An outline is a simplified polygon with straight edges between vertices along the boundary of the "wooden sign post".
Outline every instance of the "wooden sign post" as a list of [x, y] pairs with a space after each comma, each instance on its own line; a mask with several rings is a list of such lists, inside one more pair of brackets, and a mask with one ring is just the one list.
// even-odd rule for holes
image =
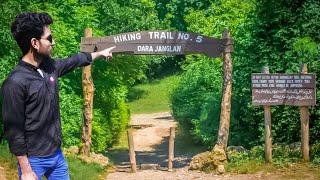
[[[83, 123], [82, 140], [82, 146], [80, 152], [81, 154], [86, 156], [90, 156], [91, 138], [92, 127], [93, 111], [93, 104], [94, 86], [91, 74], [91, 65], [87, 65], [89, 66], [84, 67], [82, 73], [82, 84], [83, 88], [84, 106], [84, 111], [83, 115], [84, 119]], [[89, 38], [92, 37], [92, 29], [88, 28], [86, 29], [85, 30], [85, 37]]]
[[[264, 132], [265, 140], [265, 160], [268, 164], [269, 163], [272, 161], [272, 142], [271, 125], [271, 110], [270, 106], [266, 105], [262, 107], [264, 108], [265, 129], [265, 134]], [[269, 74], [269, 69], [267, 66], [263, 68], [262, 73]]]
[[175, 131], [175, 127], [170, 127], [169, 145], [168, 160], [168, 171], [171, 172], [173, 171], [173, 167], [174, 153], [174, 147]]
[[128, 137], [129, 153], [131, 167], [131, 171], [134, 173], [137, 172], [136, 159], [134, 147], [134, 142], [133, 138], [132, 129], [128, 129], [127, 133]]
[[223, 70], [224, 74], [223, 79], [223, 88], [221, 104], [220, 121], [217, 140], [217, 144], [216, 142], [217, 147], [221, 148], [225, 151], [226, 151], [228, 142], [229, 133], [230, 121], [231, 107], [232, 85], [232, 61], [231, 54], [233, 50], [233, 42], [229, 31], [225, 30], [222, 35], [224, 40], [225, 40], [224, 49], [222, 54], [223, 62]]
[[[300, 109], [300, 113], [301, 131], [301, 148], [303, 159], [306, 163], [307, 162], [310, 160], [309, 153], [309, 113], [308, 106], [301, 106]], [[306, 74], [307, 72], [307, 66], [306, 64], [302, 64], [301, 67], [301, 71], [300, 69], [301, 74]]]
[[307, 73], [307, 69], [306, 65], [302, 65], [301, 72], [298, 74], [269, 74], [268, 68], [264, 68], [264, 72], [260, 74], [256, 73], [253, 73], [251, 78], [252, 80], [252, 99], [253, 105], [263, 105], [265, 112], [265, 158], [266, 162], [271, 162], [272, 158], [272, 153], [271, 124], [271, 118], [270, 105], [282, 105], [299, 106], [300, 110], [301, 130], [301, 149], [304, 161], [309, 161], [309, 115], [308, 106], [312, 106], [316, 105], [316, 96], [315, 75]]

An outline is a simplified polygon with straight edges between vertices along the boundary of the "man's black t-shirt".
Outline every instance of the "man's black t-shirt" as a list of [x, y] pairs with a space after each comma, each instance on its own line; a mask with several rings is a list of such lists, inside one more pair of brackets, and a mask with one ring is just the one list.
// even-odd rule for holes
[[[49, 60], [41, 64], [38, 68], [22, 60], [18, 64], [3, 83], [1, 90], [1, 94], [3, 99], [2, 108], [3, 123], [5, 136], [9, 143], [10, 152], [18, 156], [24, 155], [41, 157], [51, 155], [61, 146], [61, 128], [59, 106], [59, 99], [58, 78], [69, 72], [77, 67], [89, 65], [92, 61], [91, 53], [80, 53], [64, 60]], [[40, 74], [38, 69], [41, 69]]]

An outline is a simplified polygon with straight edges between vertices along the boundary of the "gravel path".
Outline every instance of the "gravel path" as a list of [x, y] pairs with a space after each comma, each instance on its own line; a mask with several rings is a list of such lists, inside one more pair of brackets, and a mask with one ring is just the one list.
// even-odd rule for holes
[[[229, 175], [231, 174], [224, 175], [206, 174], [202, 172], [188, 171], [187, 168], [181, 168], [171, 172], [155, 170], [141, 170], [136, 173], [123, 173], [118, 172], [110, 174], [107, 178], [109, 180], [114, 180], [112, 179], [119, 180], [257, 180], [255, 179], [264, 180], [274, 180], [279, 179], [279, 175], [275, 174], [264, 174], [260, 173], [254, 174], [243, 174]], [[296, 178], [292, 178], [290, 179], [294, 179]]]

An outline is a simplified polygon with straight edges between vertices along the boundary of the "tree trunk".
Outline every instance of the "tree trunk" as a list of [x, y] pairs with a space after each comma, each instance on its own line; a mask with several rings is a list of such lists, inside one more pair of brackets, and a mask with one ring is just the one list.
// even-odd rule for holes
[[[84, 100], [84, 111], [83, 115], [84, 115], [83, 129], [82, 134], [82, 146], [80, 151], [82, 155], [89, 156], [90, 156], [91, 139], [92, 129], [93, 109], [93, 104], [94, 86], [91, 74], [91, 65], [90, 65], [83, 68], [82, 77], [83, 92]], [[85, 32], [85, 37], [92, 37], [92, 29], [86, 27]]]
[[230, 123], [231, 103], [232, 89], [232, 62], [231, 53], [233, 50], [232, 40], [230, 34], [226, 29], [223, 33], [223, 38], [225, 41], [225, 47], [223, 53], [223, 65], [224, 75], [223, 92], [221, 104], [220, 123], [218, 134], [217, 142], [216, 146], [218, 146], [223, 149], [226, 150], [228, 142], [229, 131]]
[[224, 47], [222, 57], [223, 55], [223, 62], [224, 78], [222, 99], [221, 103], [220, 124], [219, 128], [217, 141], [213, 149], [197, 155], [192, 158], [189, 169], [194, 170], [200, 170], [204, 168], [214, 168], [218, 174], [222, 174], [226, 171], [224, 167], [227, 162], [227, 157], [226, 152], [228, 141], [230, 121], [231, 106], [232, 84], [232, 62], [231, 53], [233, 50], [232, 40], [229, 32], [226, 29], [223, 33]]

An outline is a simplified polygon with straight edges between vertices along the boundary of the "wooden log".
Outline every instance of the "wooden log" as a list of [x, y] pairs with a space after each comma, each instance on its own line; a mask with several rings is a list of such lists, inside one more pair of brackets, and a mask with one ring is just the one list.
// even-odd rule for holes
[[[84, 98], [84, 111], [83, 115], [84, 119], [83, 123], [82, 140], [82, 146], [80, 152], [81, 154], [86, 156], [90, 156], [91, 140], [92, 129], [93, 109], [93, 104], [94, 86], [91, 74], [91, 65], [90, 65], [83, 68], [82, 75], [83, 96]], [[92, 29], [90, 28], [86, 28], [84, 33], [86, 38], [87, 37], [92, 37]]]
[[168, 161], [168, 171], [171, 172], [173, 171], [173, 167], [174, 155], [174, 147], [175, 131], [175, 127], [170, 127], [170, 131], [169, 144]]
[[135, 173], [137, 172], [136, 159], [134, 147], [134, 142], [133, 138], [132, 129], [129, 129], [127, 132], [128, 137], [129, 153], [131, 168], [131, 172]]
[[[309, 113], [308, 106], [301, 106], [300, 109], [300, 113], [301, 131], [301, 149], [302, 153], [303, 161], [307, 162], [310, 161], [309, 152]], [[302, 63], [300, 73], [302, 74], [306, 74], [308, 70], [307, 69], [307, 65]]]
[[[265, 162], [268, 163], [272, 162], [272, 142], [271, 125], [271, 110], [270, 106], [263, 106], [264, 110], [265, 130], [264, 134], [265, 138]], [[269, 69], [266, 65], [265, 67], [263, 67], [262, 73], [269, 74]]]
[[223, 59], [223, 69], [224, 73], [223, 92], [221, 104], [220, 121], [219, 129], [218, 133], [217, 144], [215, 144], [222, 148], [226, 151], [228, 141], [230, 122], [231, 105], [232, 87], [232, 62], [231, 53], [233, 50], [232, 39], [230, 34], [228, 30], [223, 31], [223, 39], [225, 40], [226, 44], [224, 44]]

